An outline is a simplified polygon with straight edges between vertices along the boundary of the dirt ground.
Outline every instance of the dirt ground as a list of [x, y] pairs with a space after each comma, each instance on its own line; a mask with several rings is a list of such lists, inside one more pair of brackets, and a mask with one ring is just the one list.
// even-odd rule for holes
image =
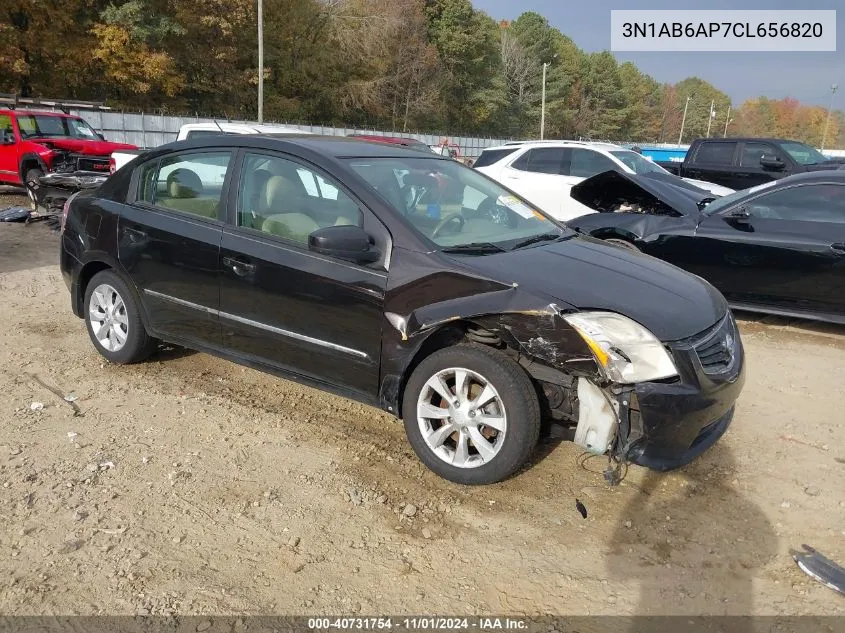
[[[172, 348], [137, 366], [109, 366], [95, 351], [80, 320], [73, 316], [57, 264], [58, 235], [43, 224], [0, 226], [0, 548], [0, 613], [9, 614], [540, 614], [844, 614], [843, 598], [798, 571], [788, 552], [806, 542], [840, 563], [845, 561], [845, 433], [842, 416], [845, 328], [749, 317], [741, 321], [750, 374], [732, 429], [719, 444], [688, 468], [665, 475], [631, 467], [622, 485], [609, 490], [602, 481], [600, 459], [578, 466], [579, 450], [571, 443], [543, 444], [530, 467], [501, 485], [469, 489], [445, 482], [422, 467], [407, 444], [400, 424], [377, 410], [198, 353]], [[34, 377], [75, 398], [81, 416]], [[586, 520], [575, 510], [576, 497], [588, 508]], [[24, 198], [3, 196], [2, 205]]]

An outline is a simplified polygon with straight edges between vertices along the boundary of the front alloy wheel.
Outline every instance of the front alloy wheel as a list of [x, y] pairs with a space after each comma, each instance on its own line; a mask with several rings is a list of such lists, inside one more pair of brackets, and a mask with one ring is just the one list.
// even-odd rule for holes
[[500, 451], [504, 441], [507, 428], [507, 417], [502, 399], [496, 390], [484, 376], [464, 368], [448, 368], [437, 373], [428, 380], [417, 401], [417, 419], [420, 431], [430, 450], [443, 461], [459, 468], [473, 468], [492, 461]]
[[408, 439], [421, 461], [435, 473], [453, 482], [472, 485], [493, 483], [509, 477], [527, 461], [538, 440], [540, 428], [540, 411], [536, 392], [526, 372], [504, 352], [483, 345], [461, 344], [434, 352], [417, 366], [405, 386], [402, 410]]

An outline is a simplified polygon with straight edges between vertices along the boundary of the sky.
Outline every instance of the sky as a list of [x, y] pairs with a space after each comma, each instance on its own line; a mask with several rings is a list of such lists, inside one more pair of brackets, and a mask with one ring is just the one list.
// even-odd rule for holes
[[640, 10], [697, 9], [719, 10], [724, 9], [837, 9], [837, 52], [780, 52], [776, 53], [750, 52], [676, 52], [670, 53], [648, 52], [615, 52], [619, 62], [630, 61], [660, 82], [676, 82], [690, 76], [698, 76], [729, 95], [736, 106], [749, 98], [764, 96], [775, 99], [793, 97], [804, 103], [828, 106], [831, 99], [831, 84], [838, 83], [841, 89], [833, 96], [833, 109], [845, 109], [845, 2], [841, 0], [804, 0], [800, 3], [790, 0], [710, 0], [704, 5], [696, 0], [518, 0], [472, 0], [474, 6], [497, 20], [513, 20], [526, 11], [536, 11], [588, 53], [610, 49], [610, 12], [614, 9]]

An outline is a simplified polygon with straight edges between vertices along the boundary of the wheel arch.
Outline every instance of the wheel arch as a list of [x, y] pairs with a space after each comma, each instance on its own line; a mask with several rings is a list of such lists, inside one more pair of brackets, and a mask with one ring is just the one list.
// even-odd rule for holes
[[19, 164], [19, 175], [22, 182], [25, 182], [26, 172], [30, 169], [35, 168], [39, 168], [46, 173], [49, 171], [48, 167], [41, 157], [33, 153], [28, 153], [21, 156]]
[[615, 227], [604, 227], [595, 230], [590, 233], [591, 236], [601, 240], [610, 239], [619, 239], [630, 242], [635, 245], [640, 241], [639, 236], [634, 233], [623, 228]]
[[510, 349], [516, 356], [519, 352], [518, 348], [508, 343], [497, 333], [487, 328], [477, 320], [466, 318], [451, 321], [433, 329], [419, 345], [402, 372], [395, 401], [396, 415], [402, 418], [402, 406], [406, 386], [415, 369], [428, 357], [439, 350], [465, 342], [474, 342], [491, 346], [503, 350]]
[[149, 332], [149, 321], [146, 312], [146, 308], [134, 283], [122, 270], [118, 263], [105, 257], [88, 260], [81, 268], [77, 278], [76, 293], [73, 303], [75, 307], [74, 311], [78, 317], [84, 318], [86, 290], [91, 280], [97, 274], [106, 270], [111, 271], [121, 279], [133, 295], [140, 309], [140, 317], [145, 327]]

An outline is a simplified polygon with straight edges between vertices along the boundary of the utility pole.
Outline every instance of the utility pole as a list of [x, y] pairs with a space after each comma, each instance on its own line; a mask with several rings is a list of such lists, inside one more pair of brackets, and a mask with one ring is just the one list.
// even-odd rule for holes
[[687, 111], [691, 96], [688, 96], [686, 100], [682, 121], [681, 129], [680, 131], [678, 143], [680, 145], [682, 142], [682, 138], [685, 125], [685, 120], [687, 115]]
[[545, 111], [546, 78], [546, 70], [549, 62], [543, 62], [542, 69], [541, 115], [540, 134], [540, 140], [544, 139]]
[[723, 137], [724, 139], [726, 136], [728, 127], [730, 120], [730, 118], [731, 106], [729, 105], [727, 113], [725, 127]]
[[710, 133], [712, 121], [715, 116], [715, 112], [714, 108], [715, 100], [711, 100], [711, 106], [709, 114], [707, 133], [706, 135], [709, 139]]
[[[546, 88], [546, 71], [551, 62], [543, 62], [542, 69], [542, 80], [541, 103], [541, 107], [540, 140], [544, 140], [545, 114]], [[552, 59], [557, 58], [559, 54], [552, 55]]]
[[263, 93], [264, 71], [263, 48], [263, 0], [257, 0], [258, 42], [258, 122], [263, 123]]
[[834, 83], [831, 87], [831, 96], [828, 109], [826, 121], [824, 129], [823, 137], [821, 145], [821, 150], [824, 150], [832, 109], [832, 105], [834, 96], [838, 89], [838, 85]]

